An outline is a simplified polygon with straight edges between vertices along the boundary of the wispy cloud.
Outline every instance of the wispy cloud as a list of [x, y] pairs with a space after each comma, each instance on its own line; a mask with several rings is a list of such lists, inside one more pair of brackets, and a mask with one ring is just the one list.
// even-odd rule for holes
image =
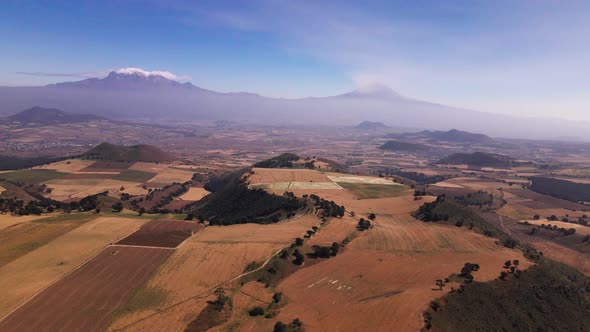
[[81, 72], [71, 73], [49, 72], [30, 72], [22, 71], [16, 72], [16, 74], [40, 77], [58, 77], [81, 78], [101, 78], [106, 77], [109, 73], [114, 72], [122, 74], [136, 74], [144, 76], [161, 76], [167, 79], [179, 81], [188, 81], [192, 78], [188, 75], [180, 75], [167, 71], [159, 71], [161, 70], [151, 71], [145, 70], [141, 68], [127, 67], [129, 68], [112, 69], [95, 72]]
[[245, 8], [224, 5], [211, 8], [185, 3], [177, 4], [187, 16], [193, 15], [193, 22], [221, 25], [246, 33], [264, 33], [272, 36], [277, 45], [286, 52], [315, 58], [340, 67], [347, 72], [356, 84], [363, 85], [379, 82], [392, 86], [403, 94], [482, 110], [517, 113], [524, 109], [532, 115], [538, 114], [551, 115], [556, 114], [555, 103], [547, 102], [545, 107], [540, 100], [563, 100], [569, 97], [579, 101], [576, 107], [570, 109], [569, 117], [579, 117], [590, 105], [587, 98], [579, 98], [588, 88], [590, 45], [585, 42], [590, 32], [590, 24], [586, 14], [590, 8], [589, 3], [573, 1], [568, 3], [547, 1], [521, 2], [466, 2], [450, 5], [437, 1], [413, 4], [402, 1], [368, 2], [361, 6], [344, 2], [251, 0]]
[[62, 77], [85, 78], [98, 78], [106, 76], [110, 71], [92, 72], [83, 72], [71, 73], [49, 72], [35, 72], [19, 71], [15, 74], [23, 75], [41, 77]]

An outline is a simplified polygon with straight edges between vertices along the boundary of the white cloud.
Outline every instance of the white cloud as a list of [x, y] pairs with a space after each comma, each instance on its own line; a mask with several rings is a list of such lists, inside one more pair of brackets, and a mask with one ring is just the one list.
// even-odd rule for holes
[[136, 74], [141, 75], [146, 77], [153, 76], [161, 76], [167, 79], [171, 80], [182, 81], [186, 81], [191, 80], [191, 77], [187, 75], [179, 75], [172, 73], [168, 71], [148, 71], [141, 68], [127, 67], [129, 68], [121, 68], [113, 71], [120, 74]]

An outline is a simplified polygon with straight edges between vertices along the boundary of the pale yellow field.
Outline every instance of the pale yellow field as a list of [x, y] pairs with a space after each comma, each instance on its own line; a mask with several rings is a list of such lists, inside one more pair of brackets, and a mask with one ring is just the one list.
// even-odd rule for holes
[[553, 226], [554, 225], [555, 225], [561, 228], [562, 227], [566, 229], [572, 228], [575, 229], [577, 234], [586, 235], [590, 234], [590, 227], [581, 225], [579, 224], [570, 223], [559, 221], [550, 221], [545, 218], [542, 218], [538, 220], [531, 219], [527, 220], [522, 220], [534, 225], [549, 224]]
[[498, 210], [497, 209], [497, 213], [511, 218], [517, 220], [527, 220], [532, 219], [533, 216], [537, 214], [542, 217], [546, 217], [554, 215], [560, 218], [564, 217], [565, 215], [569, 215], [571, 219], [576, 219], [585, 213], [577, 210], [577, 212], [561, 208], [545, 209], [533, 209], [519, 204], [515, 204], [521, 201], [525, 201], [527, 200], [509, 199], [507, 204]]
[[[52, 189], [51, 193], [46, 195], [47, 197], [58, 200], [62, 200], [70, 198], [78, 198], [99, 193], [106, 191], [113, 193], [120, 192], [121, 187], [125, 188], [124, 192], [132, 194], [136, 192], [140, 193], [144, 193], [147, 191], [137, 186], [139, 183], [107, 179], [56, 179], [45, 182], [48, 187]], [[132, 193], [133, 187], [137, 187], [140, 188]]]
[[328, 178], [334, 182], [339, 183], [358, 183], [369, 184], [392, 185], [401, 185], [390, 180], [384, 179], [386, 178], [364, 176], [350, 175], [341, 174], [333, 173], [329, 173]]
[[41, 247], [0, 268], [0, 289], [6, 290], [0, 298], [0, 317], [2, 317], [24, 301], [46, 287], [59, 279], [98, 253], [107, 245], [128, 234], [142, 225], [146, 221], [139, 219], [115, 218], [98, 218], [85, 224]]
[[419, 200], [414, 200], [413, 195], [405, 195], [405, 196], [386, 198], [371, 199], [355, 200], [357, 199], [349, 200], [343, 199], [335, 201], [339, 204], [344, 206], [347, 211], [353, 211], [357, 213], [362, 213], [367, 214], [372, 212], [378, 214], [387, 214], [391, 215], [406, 214], [414, 211], [418, 209], [418, 207], [427, 202], [433, 201], [436, 198], [432, 196], [425, 196]]
[[532, 244], [537, 250], [542, 251], [544, 255], [552, 259], [572, 266], [576, 268], [580, 271], [590, 277], [590, 263], [589, 254], [582, 253], [578, 251], [565, 247], [556, 243], [548, 241], [543, 241], [541, 242], [536, 242]]
[[207, 298], [207, 291], [240, 275], [248, 263], [253, 261], [262, 262], [269, 258], [280, 249], [291, 243], [296, 237], [300, 237], [313, 225], [317, 225], [319, 221], [316, 216], [307, 215], [290, 221], [268, 225], [250, 224], [226, 226], [210, 226], [185, 241], [176, 251], [158, 270], [148, 283], [147, 287], [165, 292], [165, 300], [154, 307], [126, 314], [120, 317], [111, 325], [110, 330], [120, 328], [205, 291], [200, 298], [185, 302], [164, 313], [155, 315], [131, 326], [124, 330], [131, 331], [153, 330], [161, 328], [167, 331], [182, 331], [204, 306]]
[[322, 190], [339, 190], [344, 189], [335, 182], [273, 182], [271, 183], [260, 183], [252, 184], [248, 187], [253, 188], [259, 188], [271, 191], [278, 190], [311, 190], [315, 189]]
[[273, 224], [264, 225], [256, 224], [245, 224], [225, 226], [211, 226], [198, 233], [193, 237], [195, 241], [210, 243], [238, 243], [247, 242], [258, 243], [262, 242], [271, 243], [286, 243], [304, 235], [305, 231], [319, 224], [318, 218], [313, 215], [305, 215], [300, 217], [295, 217], [286, 221]]
[[[444, 291], [433, 290], [435, 279], [443, 279], [453, 273], [458, 273], [465, 262], [478, 263], [482, 269], [474, 274], [476, 281], [488, 281], [496, 278], [504, 261], [508, 259], [520, 259], [521, 269], [525, 269], [532, 264], [525, 259], [520, 251], [509, 249], [497, 244], [495, 240], [462, 228], [418, 221], [406, 213], [393, 216], [378, 215], [373, 228], [361, 233], [337, 256], [321, 263], [300, 270], [280, 283], [278, 288], [287, 299], [287, 303], [275, 320], [289, 321], [296, 317], [300, 318], [309, 329], [321, 331], [336, 330], [389, 330], [393, 325], [399, 331], [419, 330], [422, 325], [422, 314], [429, 302], [445, 294], [452, 285], [448, 285]], [[252, 331], [272, 329], [272, 321], [254, 319], [240, 325], [240, 330]], [[341, 225], [336, 224], [339, 220], [333, 220], [320, 234], [331, 229], [342, 236]]]
[[334, 242], [340, 243], [348, 236], [356, 232], [356, 228], [358, 223], [358, 218], [361, 216], [351, 217], [346, 215], [342, 218], [333, 218], [329, 220], [327, 225], [321, 226], [319, 231], [308, 240], [307, 244], [312, 246], [315, 245], [321, 245], [330, 246]]
[[151, 179], [148, 183], [171, 183], [175, 182], [182, 183], [191, 180], [194, 173], [193, 172], [177, 169], [168, 168], [158, 173], [155, 177]]
[[[488, 281], [496, 278], [505, 259], [519, 259], [523, 269], [530, 265], [518, 251], [498, 247], [491, 251], [482, 250], [476, 253], [446, 252], [434, 254], [414, 255], [397, 254], [385, 251], [348, 249], [335, 257], [323, 262], [298, 271], [283, 281], [278, 288], [287, 299], [287, 304], [274, 320], [289, 321], [296, 317], [300, 318], [307, 329], [317, 331], [353, 330], [380, 331], [396, 330], [401, 331], [418, 331], [422, 326], [422, 313], [428, 306], [429, 302], [445, 294], [453, 285], [447, 285], [444, 291], [433, 290], [434, 280], [444, 278], [453, 273], [458, 273], [465, 262], [475, 262], [481, 265], [481, 271], [473, 273], [476, 281]], [[272, 329], [273, 320], [257, 320], [257, 325], [244, 324], [243, 330], [255, 331]]]
[[[125, 193], [127, 193], [131, 195], [144, 195], [148, 193], [148, 190], [143, 188], [143, 187], [144, 186], [135, 184], [134, 186], [125, 186], [123, 191], [120, 192]], [[116, 189], [119, 191], [120, 187]]]
[[28, 215], [30, 216], [16, 216], [9, 214], [0, 214], [0, 230], [4, 229], [23, 222], [26, 222], [42, 218], [46, 218], [48, 216], [47, 214], [40, 216]]
[[431, 185], [434, 186], [446, 188], [465, 188], [464, 186], [454, 183], [452, 183], [448, 181], [442, 181]]
[[331, 182], [324, 173], [315, 170], [303, 169], [275, 169], [253, 168], [254, 174], [250, 175], [249, 180], [251, 184], [263, 183], [286, 182]]
[[131, 170], [142, 171], [146, 172], [155, 173], [160, 173], [166, 170], [170, 165], [166, 164], [160, 164], [144, 162], [136, 162], [128, 169]]
[[71, 159], [60, 161], [45, 165], [37, 166], [33, 169], [45, 169], [54, 170], [59, 172], [70, 173], [78, 172], [94, 163], [95, 162], [91, 160]]
[[209, 194], [209, 191], [205, 190], [204, 188], [190, 187], [188, 192], [179, 197], [182, 200], [186, 200], [197, 201]]

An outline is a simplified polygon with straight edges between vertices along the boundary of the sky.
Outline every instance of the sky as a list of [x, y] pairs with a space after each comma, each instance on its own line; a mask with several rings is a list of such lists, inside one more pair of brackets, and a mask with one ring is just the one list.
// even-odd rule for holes
[[31, 1], [5, 0], [0, 3], [0, 86], [30, 86], [104, 76], [111, 70], [130, 67], [153, 71], [167, 71], [174, 78], [216, 91], [246, 91], [274, 97], [292, 98], [335, 95], [375, 83], [386, 84], [404, 96], [473, 110], [533, 117], [540, 116], [590, 121], [590, 1], [531, 0], [457, 1], [315, 1], [295, 0], [203, 1], [193, 0], [109, 1]]

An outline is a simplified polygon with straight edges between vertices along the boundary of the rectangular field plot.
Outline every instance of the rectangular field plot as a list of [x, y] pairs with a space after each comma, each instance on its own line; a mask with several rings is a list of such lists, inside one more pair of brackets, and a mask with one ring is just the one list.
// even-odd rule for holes
[[274, 169], [254, 168], [251, 170], [255, 173], [250, 176], [249, 180], [251, 184], [266, 183], [270, 183], [283, 182], [287, 183], [292, 182], [327, 182], [329, 180], [324, 173], [315, 170], [301, 169]]
[[400, 185], [367, 184], [365, 183], [339, 183], [343, 188], [353, 192], [356, 197], [360, 199], [371, 199], [378, 198], [395, 197], [404, 195], [407, 191], [407, 187]]
[[339, 183], [352, 183], [367, 184], [390, 185], [400, 185], [392, 181], [383, 178], [373, 177], [361, 176], [337, 175], [331, 175], [327, 177], [334, 182]]
[[336, 183], [332, 182], [274, 182], [272, 183], [263, 183], [251, 184], [249, 188], [259, 188], [273, 191], [274, 190], [289, 190], [312, 189], [342, 189], [342, 187]]
[[153, 220], [142, 226], [140, 229], [116, 243], [120, 245], [127, 245], [151, 247], [175, 248], [194, 233], [200, 230], [203, 226], [198, 223], [174, 220]]
[[85, 168], [80, 170], [90, 172], [103, 171], [119, 171], [127, 169], [133, 165], [133, 163], [127, 162], [122, 162], [102, 161], [96, 161]]
[[0, 331], [99, 331], [108, 323], [116, 309], [125, 303], [136, 288], [144, 284], [155, 270], [172, 254], [171, 250], [151, 248], [119, 247], [108, 247], [92, 260], [78, 270], [48, 288], [0, 322]]

